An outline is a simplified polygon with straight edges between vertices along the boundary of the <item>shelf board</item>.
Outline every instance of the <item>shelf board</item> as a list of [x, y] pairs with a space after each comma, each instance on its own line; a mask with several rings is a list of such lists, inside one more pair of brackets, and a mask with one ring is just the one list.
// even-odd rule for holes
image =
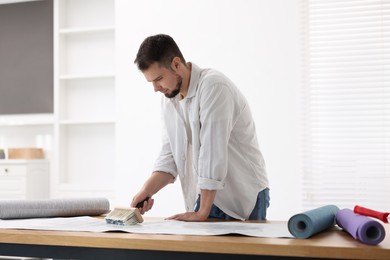
[[111, 26], [102, 26], [100, 27], [91, 27], [73, 28], [64, 28], [59, 30], [60, 35], [66, 35], [83, 34], [96, 33], [111, 32], [115, 32], [115, 27]]
[[62, 125], [88, 125], [105, 124], [115, 124], [115, 120], [111, 119], [103, 119], [101, 120], [61, 120], [59, 123]]
[[40, 164], [47, 163], [50, 161], [47, 159], [1, 159], [0, 161], [0, 165], [7, 164], [14, 164], [16, 165], [29, 163], [30, 164]]
[[92, 79], [96, 79], [111, 78], [115, 78], [115, 74], [111, 73], [103, 74], [96, 73], [98, 74], [74, 74], [62, 75], [58, 78], [61, 80], [77, 80]]
[[53, 125], [54, 121], [54, 116], [51, 114], [41, 114], [43, 115], [38, 114], [39, 115], [35, 114], [31, 115], [20, 115], [0, 116], [0, 126], [14, 127], [19, 126], [49, 126]]
[[35, 126], [52, 126], [53, 124], [53, 122], [0, 122], [0, 127], [13, 127]]

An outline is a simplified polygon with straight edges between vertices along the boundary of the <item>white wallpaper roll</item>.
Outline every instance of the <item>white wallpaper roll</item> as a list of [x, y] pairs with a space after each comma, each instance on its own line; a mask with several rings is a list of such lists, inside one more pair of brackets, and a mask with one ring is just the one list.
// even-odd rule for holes
[[36, 200], [6, 200], [0, 201], [0, 219], [9, 219], [32, 218], [55, 217], [91, 216], [101, 215], [109, 212], [109, 201], [105, 198], [79, 198], [75, 199], [58, 199]]

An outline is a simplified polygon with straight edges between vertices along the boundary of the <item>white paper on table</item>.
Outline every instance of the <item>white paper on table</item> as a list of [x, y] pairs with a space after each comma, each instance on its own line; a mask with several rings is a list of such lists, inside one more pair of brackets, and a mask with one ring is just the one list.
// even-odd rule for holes
[[96, 232], [121, 231], [130, 233], [151, 234], [197, 235], [216, 235], [237, 234], [256, 237], [271, 237], [275, 238], [284, 237], [292, 238], [293, 236], [289, 233], [288, 228], [286, 223], [256, 223], [234, 222], [186, 222], [170, 220], [146, 222], [130, 226], [121, 226], [106, 223], [104, 219], [100, 219], [89, 217], [70, 217], [66, 218], [45, 218], [23, 219], [0, 220], [0, 228], [5, 229], [21, 229], [44, 230], [71, 231]]

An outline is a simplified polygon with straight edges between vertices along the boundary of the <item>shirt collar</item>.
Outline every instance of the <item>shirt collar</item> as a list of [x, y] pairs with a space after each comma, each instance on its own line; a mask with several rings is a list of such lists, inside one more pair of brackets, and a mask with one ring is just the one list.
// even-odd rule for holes
[[[187, 99], [191, 98], [195, 96], [199, 81], [201, 74], [201, 68], [199, 67], [195, 64], [191, 62], [191, 70], [190, 81], [188, 89], [187, 96], [184, 98]], [[180, 101], [179, 93], [175, 98], [169, 99], [172, 102], [176, 104]]]
[[198, 85], [199, 79], [201, 74], [201, 70], [196, 64], [192, 63], [190, 64], [192, 65], [191, 72], [190, 81], [187, 96], [185, 97], [190, 98], [191, 98], [195, 96]]

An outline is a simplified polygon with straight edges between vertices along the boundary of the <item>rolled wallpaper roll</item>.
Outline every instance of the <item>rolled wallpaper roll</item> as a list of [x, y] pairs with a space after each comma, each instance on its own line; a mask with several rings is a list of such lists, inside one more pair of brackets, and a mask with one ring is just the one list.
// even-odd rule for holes
[[354, 208], [354, 213], [356, 213], [362, 215], [373, 217], [378, 219], [384, 222], [385, 223], [389, 223], [389, 217], [390, 213], [388, 212], [381, 212], [367, 208], [356, 205]]
[[294, 215], [290, 218], [288, 222], [288, 228], [290, 232], [294, 237], [299, 238], [307, 238], [324, 230], [334, 226], [335, 224], [335, 218], [336, 214], [339, 210], [338, 206], [332, 205], [328, 205]]
[[350, 209], [341, 209], [336, 215], [336, 222], [339, 226], [350, 234], [353, 238], [362, 242], [366, 244], [376, 245], [383, 241], [385, 237], [385, 230], [381, 223], [368, 217], [361, 215], [356, 214]]
[[105, 198], [80, 198], [76, 199], [58, 199], [36, 200], [6, 200], [0, 201], [0, 219], [9, 219], [32, 218], [55, 217], [87, 216], [100, 215], [109, 212], [109, 201]]

